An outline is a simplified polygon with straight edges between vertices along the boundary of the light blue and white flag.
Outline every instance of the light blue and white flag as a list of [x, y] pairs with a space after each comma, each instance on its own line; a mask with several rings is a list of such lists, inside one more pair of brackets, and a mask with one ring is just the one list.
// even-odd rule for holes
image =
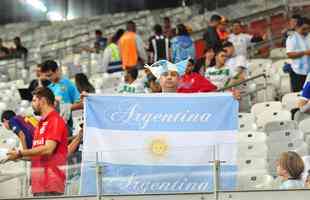
[[213, 190], [213, 169], [210, 161], [217, 159], [226, 161], [222, 166], [221, 189], [232, 189], [235, 185], [236, 166], [235, 162], [236, 152], [236, 143], [238, 102], [230, 95], [222, 93], [213, 94], [177, 94], [109, 96], [91, 96], [86, 98], [85, 115], [85, 126], [83, 161], [81, 184], [81, 194], [87, 195], [96, 193], [96, 178], [95, 174], [96, 152], [98, 156], [99, 163], [105, 166], [103, 180], [103, 190], [105, 194], [130, 194], [196, 192], [209, 192]]

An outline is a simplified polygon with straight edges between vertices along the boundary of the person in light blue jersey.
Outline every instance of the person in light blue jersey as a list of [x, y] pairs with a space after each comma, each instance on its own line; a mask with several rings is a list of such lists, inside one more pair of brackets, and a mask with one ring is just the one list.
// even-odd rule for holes
[[302, 179], [302, 174], [304, 171], [304, 167], [305, 169], [304, 163], [302, 159], [296, 152], [289, 151], [281, 154], [279, 161], [278, 159], [277, 168], [277, 173], [282, 179], [282, 183], [279, 188], [280, 189], [286, 190], [293, 189], [303, 189], [304, 187], [304, 183]]
[[177, 25], [177, 36], [171, 40], [172, 56], [172, 61], [173, 63], [177, 63], [187, 59], [190, 58], [195, 59], [195, 50], [194, 43], [187, 30], [186, 26], [182, 24], [178, 24], [180, 25]]
[[73, 123], [71, 115], [71, 111], [81, 109], [83, 108], [83, 104], [80, 100], [80, 94], [76, 86], [67, 78], [62, 76], [59, 68], [57, 63], [55, 61], [51, 60], [47, 60], [42, 64], [41, 71], [44, 75], [46, 77], [51, 81], [51, 83], [48, 87], [54, 94], [57, 101], [57, 103], [60, 108], [60, 113], [62, 117], [66, 120], [69, 127], [71, 129], [73, 125]]
[[309, 22], [310, 21], [304, 18], [298, 18], [297, 20], [297, 24], [294, 32], [287, 38], [286, 42], [286, 46], [287, 54], [288, 58], [292, 59], [293, 61], [291, 65], [291, 69], [289, 71], [292, 90], [292, 92], [300, 92], [302, 89], [306, 79], [307, 73], [309, 73], [310, 71], [310, 46], [309, 41], [307, 36], [308, 34]]

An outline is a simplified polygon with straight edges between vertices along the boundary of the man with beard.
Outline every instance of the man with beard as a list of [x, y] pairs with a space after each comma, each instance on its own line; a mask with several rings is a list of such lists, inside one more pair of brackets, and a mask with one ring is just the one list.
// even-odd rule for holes
[[31, 170], [31, 182], [32, 192], [34, 196], [56, 196], [63, 195], [65, 190], [65, 185], [66, 175], [64, 167], [67, 161], [67, 128], [65, 122], [62, 117], [58, 114], [54, 108], [55, 97], [53, 93], [50, 89], [40, 87], [35, 90], [33, 94], [32, 106], [35, 112], [41, 116], [38, 126], [34, 131], [33, 140], [33, 144], [31, 149], [15, 150], [8, 151], [8, 160], [14, 161], [23, 158], [30, 158], [32, 163]]

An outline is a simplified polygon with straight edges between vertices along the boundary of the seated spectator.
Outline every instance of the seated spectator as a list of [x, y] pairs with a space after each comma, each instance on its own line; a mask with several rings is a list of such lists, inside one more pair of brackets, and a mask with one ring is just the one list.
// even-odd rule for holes
[[[176, 93], [179, 86], [180, 80], [180, 76], [182, 73], [183, 69], [181, 69], [175, 64], [168, 63], [165, 65], [153, 67], [148, 66], [145, 68], [147, 68], [151, 71], [154, 76], [159, 79], [159, 82], [163, 93]], [[239, 91], [232, 91], [233, 96], [237, 99], [240, 99], [240, 94], [237, 92]], [[192, 67], [193, 66], [191, 66], [190, 66], [187, 68], [189, 72]]]
[[9, 57], [10, 53], [10, 51], [7, 47], [3, 46], [3, 41], [0, 37], [0, 59], [5, 59]]
[[222, 17], [218, 15], [212, 15], [210, 20], [206, 31], [203, 36], [204, 40], [205, 40], [206, 46], [207, 48], [211, 48], [215, 50], [216, 51], [220, 49], [221, 47], [221, 41], [219, 36], [217, 32], [217, 29], [222, 19]]
[[193, 41], [188, 32], [185, 26], [186, 25], [180, 24], [178, 25], [177, 26], [177, 36], [171, 40], [172, 56], [172, 61], [173, 63], [177, 63], [187, 59], [190, 58], [195, 59], [195, 50]]
[[167, 63], [165, 65], [155, 66], [157, 67], [151, 66], [153, 67], [147, 66], [145, 67], [150, 70], [153, 75], [159, 80], [160, 88], [161, 86], [162, 93], [176, 93], [177, 91], [180, 76], [179, 75], [179, 71], [176, 65], [175, 64]]
[[95, 93], [95, 89], [91, 83], [89, 81], [86, 75], [82, 73], [79, 73], [75, 75], [75, 83], [78, 90], [80, 94], [85, 93]]
[[14, 111], [8, 110], [7, 110], [3, 112], [1, 117], [1, 121], [3, 125], [6, 129], [11, 130], [18, 136], [20, 142], [23, 149], [30, 149], [32, 148], [33, 136], [35, 128], [38, 126], [38, 122], [34, 117], [28, 116], [27, 117], [21, 116], [16, 115]]
[[159, 84], [158, 79], [154, 76], [150, 70], [151, 69], [145, 68], [144, 70], [146, 78], [145, 77], [144, 84], [146, 89], [147, 87], [148, 91], [148, 92], [153, 93], [161, 93], [161, 88]]
[[38, 64], [36, 68], [36, 75], [37, 79], [32, 80], [30, 83], [28, 88], [31, 93], [37, 88], [40, 87], [48, 87], [48, 86], [51, 82], [45, 77], [44, 76], [41, 72], [41, 64]]
[[206, 92], [211, 92], [216, 90], [218, 88], [214, 85], [208, 80], [205, 77], [198, 73], [193, 71], [195, 66], [194, 60], [190, 59], [187, 65], [186, 70], [184, 75], [180, 77], [179, 83], [177, 91], [179, 93], [187, 93]]
[[280, 189], [300, 189], [304, 188], [304, 183], [301, 179], [302, 174], [304, 170], [304, 163], [301, 157], [295, 152], [290, 151], [288, 152], [282, 153], [279, 160], [277, 164], [277, 175], [281, 177], [283, 182], [280, 186]]
[[15, 48], [13, 49], [11, 49], [11, 53], [12, 57], [17, 58], [27, 58], [28, 53], [28, 49], [23, 46], [21, 41], [20, 37], [15, 37], [14, 40]]
[[233, 77], [232, 70], [229, 68], [225, 66], [227, 55], [226, 57], [226, 52], [223, 48], [216, 53], [216, 65], [213, 67], [207, 68], [205, 75], [206, 78], [210, 80], [213, 84], [217, 86], [218, 89], [225, 87], [227, 87], [230, 83], [230, 81]]
[[119, 40], [122, 36], [124, 34], [124, 30], [122, 29], [120, 29], [112, 36], [111, 41], [106, 48], [103, 53], [103, 60], [101, 70], [98, 72], [103, 72], [112, 73], [120, 71], [122, 71], [122, 65], [120, 51], [118, 45]]
[[[211, 48], [206, 48], [204, 52], [204, 56], [200, 59], [196, 63], [194, 71], [199, 73], [204, 76], [205, 72], [208, 67], [213, 67], [215, 64], [215, 53], [213, 49]], [[199, 69], [199, 71], [196, 70]]]
[[148, 50], [150, 53], [150, 63], [152, 63], [156, 62], [160, 60], [170, 60], [170, 43], [169, 38], [163, 35], [163, 32], [161, 26], [157, 24], [157, 25], [154, 26], [154, 29], [155, 35], [150, 38], [149, 41], [149, 46]]
[[144, 87], [141, 81], [140, 83], [140, 80], [137, 80], [138, 76], [138, 70], [135, 68], [125, 71], [124, 82], [126, 83], [121, 83], [118, 89], [118, 92], [121, 93], [144, 93]]

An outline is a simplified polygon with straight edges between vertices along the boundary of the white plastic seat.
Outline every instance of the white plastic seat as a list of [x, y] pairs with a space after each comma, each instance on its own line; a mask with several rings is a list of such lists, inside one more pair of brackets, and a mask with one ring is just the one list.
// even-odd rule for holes
[[237, 161], [238, 170], [241, 171], [245, 171], [255, 170], [253, 171], [260, 170], [266, 170], [267, 168], [267, 163], [266, 158], [247, 157], [246, 157], [241, 157], [243, 158], [238, 158]]
[[308, 147], [306, 143], [301, 139], [297, 139], [293, 141], [284, 142], [286, 141], [281, 141], [269, 143], [267, 144], [268, 146], [268, 158], [279, 158], [277, 157], [281, 155], [281, 153], [289, 151], [293, 151], [297, 152], [300, 156], [303, 156], [308, 154]]
[[265, 125], [270, 122], [279, 121], [287, 121], [291, 120], [291, 114], [289, 111], [283, 110], [278, 110], [280, 111], [269, 109], [258, 115], [257, 118], [256, 125], [257, 123], [258, 130], [264, 129]]
[[300, 95], [299, 91], [298, 93], [290, 93], [283, 96], [282, 101], [283, 108], [289, 110], [289, 111], [293, 109], [298, 107], [298, 100], [299, 100], [301, 95]]
[[281, 102], [275, 101], [270, 101], [268, 102], [258, 103], [252, 106], [251, 111], [252, 114], [256, 117], [261, 113], [267, 110], [268, 108], [268, 110], [272, 110], [277, 111], [282, 110], [282, 106]]
[[287, 121], [278, 121], [270, 122], [265, 125], [264, 130], [267, 134], [268, 133], [276, 131], [289, 130], [293, 130], [298, 129], [298, 126], [296, 122], [291, 120]]
[[238, 132], [237, 137], [238, 144], [239, 143], [262, 143], [266, 142], [266, 134], [264, 132], [260, 132], [251, 131], [247, 132]]
[[268, 188], [269, 184], [267, 183], [270, 182], [273, 180], [271, 176], [268, 174], [267, 170], [261, 170], [259, 171], [240, 172], [237, 175], [237, 189], [240, 190], [248, 190], [253, 189], [264, 188], [264, 187]]
[[239, 131], [255, 131], [256, 129], [255, 119], [253, 115], [250, 113], [240, 113], [238, 114], [239, 126]]
[[267, 133], [267, 143], [273, 143], [275, 141], [281, 141], [286, 142], [293, 141], [297, 139], [299, 139], [303, 140], [304, 139], [304, 135], [300, 130], [294, 129], [296, 130], [283, 130], [271, 132]]
[[253, 143], [238, 143], [237, 152], [238, 158], [247, 157], [252, 156], [256, 158], [267, 158], [268, 148], [266, 144], [267, 143], [260, 143], [257, 142]]
[[285, 58], [287, 57], [286, 50], [285, 48], [274, 48], [276, 49], [272, 49], [270, 52], [270, 58]]
[[[249, 72], [250, 76], [253, 76], [253, 73], [257, 72], [258, 73], [266, 73], [268, 74], [270, 72], [272, 64], [272, 60], [270, 59], [251, 59], [248, 64], [249, 66]], [[256, 75], [258, 75], [257, 73]]]
[[301, 131], [306, 135], [309, 135], [310, 133], [310, 118], [306, 119], [305, 119], [300, 122], [298, 126]]

